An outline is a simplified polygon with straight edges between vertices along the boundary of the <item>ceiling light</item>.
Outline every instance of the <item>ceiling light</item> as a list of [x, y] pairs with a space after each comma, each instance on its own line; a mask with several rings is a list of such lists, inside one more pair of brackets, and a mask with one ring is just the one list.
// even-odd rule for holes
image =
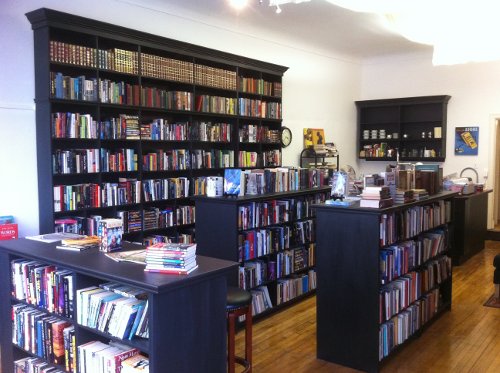
[[249, 0], [229, 0], [231, 6], [236, 9], [242, 9], [247, 6], [248, 1]]
[[276, 13], [279, 14], [283, 11], [282, 10], [279, 5], [276, 5]]

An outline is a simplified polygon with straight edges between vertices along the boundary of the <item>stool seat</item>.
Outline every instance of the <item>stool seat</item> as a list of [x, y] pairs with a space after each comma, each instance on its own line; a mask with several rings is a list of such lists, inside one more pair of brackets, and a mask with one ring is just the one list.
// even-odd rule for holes
[[239, 288], [233, 287], [228, 287], [227, 292], [227, 300], [226, 311], [230, 311], [236, 309], [248, 306], [252, 303], [252, 297], [251, 293], [245, 290]]
[[494, 284], [500, 284], [500, 254], [496, 255], [493, 261], [493, 264], [496, 269], [495, 268], [494, 275], [494, 281], [493, 279]]

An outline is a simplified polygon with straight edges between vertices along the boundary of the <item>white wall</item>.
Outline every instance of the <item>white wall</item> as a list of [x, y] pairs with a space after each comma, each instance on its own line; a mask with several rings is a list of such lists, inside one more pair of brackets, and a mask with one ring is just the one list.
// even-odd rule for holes
[[171, 3], [152, 0], [133, 1], [121, 0], [45, 0], [2, 0], [0, 5], [1, 43], [3, 47], [0, 56], [0, 76], [2, 83], [0, 87], [0, 160], [0, 215], [14, 215], [20, 226], [20, 236], [36, 234], [38, 230], [37, 186], [35, 144], [33, 53], [32, 29], [24, 13], [42, 7], [46, 7], [147, 32], [290, 67], [284, 77], [284, 125], [292, 129], [294, 139], [291, 146], [283, 151], [283, 165], [298, 165], [298, 155], [302, 149], [302, 127], [324, 127], [327, 141], [334, 141], [338, 146], [341, 156], [341, 164], [353, 164], [356, 160], [356, 150], [355, 111], [353, 101], [360, 97], [361, 65], [346, 58], [298, 44], [295, 40], [269, 34], [258, 26], [250, 30], [239, 29], [237, 20], [222, 26], [210, 18], [188, 13]]
[[[475, 167], [479, 174], [481, 183], [486, 173], [490, 172], [487, 185], [493, 187], [495, 167], [493, 153], [496, 134], [496, 124], [494, 118], [500, 116], [500, 62], [474, 63], [445, 66], [433, 66], [431, 54], [417, 54], [372, 60], [365, 63], [362, 70], [362, 82], [361, 99], [370, 99], [436, 95], [451, 95], [448, 107], [446, 161], [443, 165], [444, 173], [460, 172], [464, 167]], [[467, 126], [479, 126], [479, 149], [478, 156], [455, 156], [454, 151], [454, 128]], [[359, 162], [362, 172], [368, 173], [376, 171], [381, 162], [367, 163]], [[468, 172], [464, 176], [474, 177], [472, 173]], [[490, 207], [490, 221], [493, 208]]]

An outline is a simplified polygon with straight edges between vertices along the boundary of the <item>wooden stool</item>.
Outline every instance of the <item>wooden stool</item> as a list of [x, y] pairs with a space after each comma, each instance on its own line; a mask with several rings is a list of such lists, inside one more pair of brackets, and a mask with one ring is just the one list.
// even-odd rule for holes
[[[227, 296], [227, 303], [226, 308], [228, 323], [228, 373], [235, 373], [235, 362], [245, 367], [244, 372], [251, 372], [252, 368], [251, 364], [252, 358], [252, 296], [250, 292], [234, 287], [228, 287]], [[245, 357], [244, 359], [235, 355], [235, 335], [236, 321], [238, 317], [245, 315]]]
[[500, 254], [496, 255], [494, 259], [493, 264], [495, 268], [493, 281], [495, 285], [495, 297], [500, 300]]

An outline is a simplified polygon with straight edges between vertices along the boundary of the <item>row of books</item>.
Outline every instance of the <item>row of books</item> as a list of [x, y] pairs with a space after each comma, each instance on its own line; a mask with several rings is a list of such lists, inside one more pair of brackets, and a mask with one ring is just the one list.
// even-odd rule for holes
[[280, 143], [280, 131], [276, 129], [271, 129], [267, 126], [263, 126], [250, 124], [242, 124], [239, 129], [239, 141], [242, 143]]
[[137, 336], [147, 338], [148, 334], [147, 330], [148, 308], [147, 294], [142, 290], [125, 285], [114, 283], [105, 283], [98, 286], [91, 286], [76, 290], [77, 322], [81, 325], [89, 327], [121, 339], [132, 339]]
[[176, 81], [188, 83], [193, 83], [193, 62], [184, 61], [166, 57], [143, 53], [140, 54], [141, 62], [141, 72], [143, 76], [166, 80]]
[[197, 112], [201, 112], [221, 114], [228, 115], [237, 115], [237, 107], [238, 103], [236, 98], [228, 97], [217, 96], [207, 95], [197, 95], [194, 110]]
[[243, 230], [247, 230], [277, 224], [281, 224], [290, 221], [289, 207], [290, 205], [290, 200], [286, 199], [282, 200], [273, 200], [257, 202], [252, 202], [244, 204], [238, 206], [238, 229]]
[[285, 225], [286, 226], [279, 226], [263, 229], [251, 230], [242, 232], [238, 235], [239, 261], [249, 260], [290, 248], [290, 239], [292, 231], [290, 227]]
[[261, 100], [252, 99], [244, 98], [238, 98], [239, 115], [243, 116], [263, 118], [274, 119], [282, 119], [282, 107], [281, 103], [277, 102], [269, 102]]
[[380, 250], [380, 276], [381, 284], [385, 284], [421, 265], [430, 259], [440, 254], [446, 250], [447, 231], [441, 229], [421, 234], [416, 240], [405, 241], [393, 246]]
[[192, 92], [180, 91], [167, 91], [167, 90], [154, 87], [141, 87], [140, 92], [140, 102], [142, 106], [170, 110], [192, 111], [193, 107], [194, 97]]
[[252, 315], [254, 316], [259, 314], [267, 310], [272, 308], [273, 306], [269, 292], [268, 287], [266, 286], [260, 286], [251, 290], [252, 300]]
[[91, 341], [86, 343], [82, 344], [77, 347], [78, 359], [78, 369], [75, 368], [74, 372], [85, 373], [118, 373], [135, 372], [134, 366], [145, 366], [144, 372], [148, 372], [149, 359], [142, 355], [136, 348], [132, 348], [116, 341], [110, 341], [108, 344], [100, 341]]
[[86, 46], [71, 44], [51, 39], [49, 52], [51, 61], [61, 63], [78, 65], [134, 74], [138, 73], [140, 59], [141, 72], [143, 76], [167, 80], [191, 83], [235, 91], [239, 82], [239, 89], [244, 92], [280, 97], [282, 93], [282, 86], [280, 82], [269, 82], [262, 79], [257, 79], [246, 77], [240, 77], [237, 83], [236, 71], [199, 64], [167, 57], [115, 48], [106, 50]]
[[150, 152], [142, 156], [142, 167], [143, 171], [167, 171], [197, 169], [206, 169], [234, 167], [234, 150], [214, 149], [209, 150], [199, 149], [187, 150], [189, 149], [173, 149], [167, 150], [159, 149], [154, 152]]
[[282, 89], [282, 84], [279, 82], [268, 82], [261, 78], [260, 79], [240, 76], [239, 79], [239, 87], [242, 92], [249, 93], [265, 95], [270, 96], [281, 97]]
[[422, 232], [439, 226], [445, 224], [451, 220], [451, 201], [440, 200], [440, 201], [432, 203], [428, 205], [416, 206], [396, 212], [387, 214], [381, 214], [380, 227], [380, 245], [383, 246], [389, 245], [397, 241], [407, 239], [414, 237]]
[[451, 274], [451, 259], [445, 255], [428, 263], [425, 267], [418, 271], [410, 272], [383, 286], [380, 291], [380, 323], [389, 319], [418, 299], [424, 294], [449, 278]]
[[14, 361], [14, 373], [25, 373], [29, 372], [48, 373], [58, 373], [73, 372], [73, 370], [66, 370], [58, 369], [51, 365], [47, 363], [44, 359], [33, 357], [27, 357]]
[[237, 90], [236, 72], [234, 71], [198, 64], [194, 64], [194, 80], [195, 84], [202, 85], [224, 89], [231, 90]]
[[239, 287], [246, 290], [252, 289], [269, 281], [272, 281], [276, 279], [276, 262], [271, 260], [266, 262], [266, 261], [259, 259], [255, 260], [244, 262], [244, 265], [239, 267], [239, 275], [238, 279]]
[[[239, 151], [238, 156], [238, 164], [242, 167], [264, 167], [281, 166], [281, 152], [278, 148], [273, 150], [270, 150], [258, 152], [254, 151]], [[259, 194], [258, 192], [254, 194]]]
[[142, 182], [144, 202], [164, 200], [179, 198], [185, 198], [190, 196], [190, 179], [186, 177], [176, 177], [178, 178], [156, 179], [143, 180]]
[[100, 154], [101, 172], [115, 172], [134, 171], [138, 171], [138, 155], [134, 149], [110, 149], [100, 148]]
[[134, 179], [124, 179], [116, 183], [105, 183], [101, 184], [87, 183], [71, 185], [56, 185], [53, 187], [54, 207], [55, 212], [79, 210], [79, 209], [122, 205], [140, 203], [140, 189], [141, 182]]
[[12, 305], [12, 343], [36, 356], [41, 357], [51, 364], [66, 366], [65, 358], [64, 334], [69, 334], [75, 327], [68, 321], [34, 308], [28, 305], [19, 303]]
[[209, 142], [231, 142], [232, 124], [223, 122], [199, 121], [194, 121], [190, 124], [189, 131], [189, 139], [193, 140]]
[[403, 343], [431, 319], [438, 311], [440, 306], [441, 296], [439, 289], [434, 289], [396, 316], [381, 325], [379, 329], [379, 360], [381, 360], [389, 355], [395, 347]]
[[74, 149], [70, 150], [56, 149], [52, 155], [53, 174], [72, 174], [106, 172], [114, 172], [137, 171], [137, 154], [134, 149], [108, 149], [102, 148], [100, 149]]
[[305, 274], [294, 275], [293, 277], [285, 279], [278, 280], [276, 287], [276, 305], [280, 305], [306, 293], [315, 289], [317, 285], [316, 274], [315, 270], [311, 269]]
[[192, 169], [206, 169], [223, 168], [234, 167], [234, 150], [214, 149], [207, 150], [201, 149], [192, 149], [191, 152], [191, 162], [190, 164]]
[[59, 99], [74, 100], [91, 101], [98, 102], [98, 82], [97, 78], [90, 78], [88, 79], [83, 75], [77, 77], [65, 76], [59, 72], [50, 72], [50, 93], [51, 97]]
[[140, 231], [144, 231], [185, 225], [190, 225], [195, 223], [195, 206], [186, 205], [184, 206], [167, 206], [162, 208], [152, 207], [146, 208], [142, 211], [136, 210], [118, 211], [117, 213], [119, 218], [122, 219], [124, 228], [124, 233], [131, 233]]
[[198, 267], [196, 260], [196, 244], [164, 243], [158, 243], [151, 246], [148, 246], [146, 250], [146, 266], [145, 271], [148, 272], [168, 274], [174, 274], [185, 275], [190, 273]]
[[281, 251], [276, 254], [276, 274], [277, 278], [282, 278], [296, 272], [303, 270], [309, 266], [309, 254], [307, 249], [303, 247], [293, 249], [289, 250]]
[[12, 296], [17, 299], [38, 307], [43, 308], [54, 314], [61, 315], [72, 319], [73, 309], [73, 274], [68, 270], [60, 269], [53, 265], [46, 265], [37, 261], [22, 259], [16, 259], [11, 262], [11, 272]]

